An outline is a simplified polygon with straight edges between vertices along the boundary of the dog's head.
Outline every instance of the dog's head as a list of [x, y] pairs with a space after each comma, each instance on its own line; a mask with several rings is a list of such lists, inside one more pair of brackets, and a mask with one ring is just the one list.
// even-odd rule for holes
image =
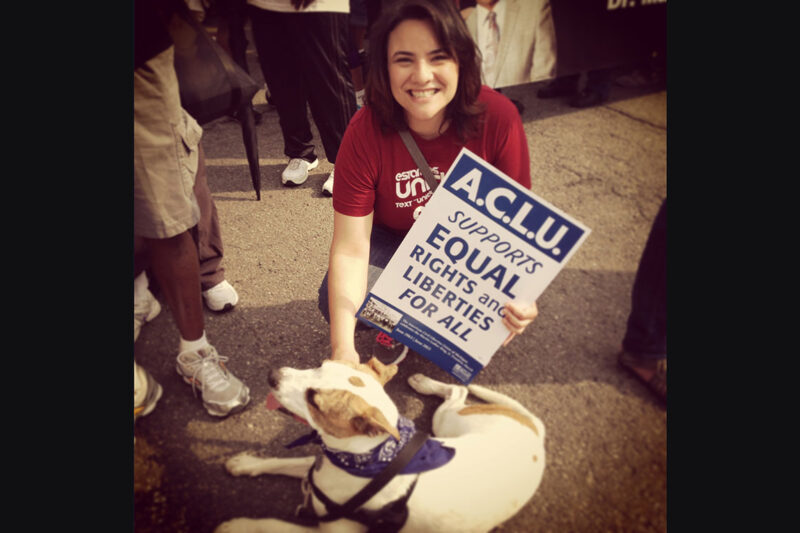
[[305, 419], [320, 435], [324, 440], [339, 444], [363, 437], [373, 438], [389, 434], [399, 439], [397, 428], [398, 410], [384, 390], [383, 385], [397, 373], [397, 365], [384, 365], [373, 357], [367, 364], [358, 364], [341, 361], [327, 360], [318, 368], [301, 370], [286, 367], [269, 372], [269, 382], [273, 394], [280, 404], [296, 415]]

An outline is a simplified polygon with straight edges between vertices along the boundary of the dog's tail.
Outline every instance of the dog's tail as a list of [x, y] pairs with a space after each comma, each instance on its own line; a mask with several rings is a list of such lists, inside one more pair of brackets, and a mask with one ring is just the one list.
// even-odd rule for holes
[[470, 393], [487, 402], [504, 406], [532, 420], [543, 432], [544, 428], [542, 422], [522, 404], [510, 397], [500, 392], [492, 390], [482, 386], [473, 384], [467, 386]]

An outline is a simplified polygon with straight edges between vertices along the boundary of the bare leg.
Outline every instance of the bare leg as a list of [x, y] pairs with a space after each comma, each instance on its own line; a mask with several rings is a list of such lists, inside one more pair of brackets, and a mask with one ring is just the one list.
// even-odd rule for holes
[[203, 307], [200, 287], [199, 266], [196, 246], [189, 230], [174, 237], [166, 239], [146, 239], [149, 250], [153, 273], [164, 294], [182, 338], [186, 340], [197, 340], [203, 335], [204, 327]]

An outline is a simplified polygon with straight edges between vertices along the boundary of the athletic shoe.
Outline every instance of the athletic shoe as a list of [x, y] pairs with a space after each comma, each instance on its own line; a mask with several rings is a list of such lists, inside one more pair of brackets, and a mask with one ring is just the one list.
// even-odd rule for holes
[[154, 409], [163, 392], [162, 388], [151, 375], [134, 361], [134, 422], [140, 417], [150, 414]]
[[239, 297], [235, 289], [225, 280], [208, 290], [202, 292], [203, 298], [207, 306], [213, 311], [221, 312], [231, 310], [238, 303]]
[[394, 364], [399, 364], [406, 356], [408, 352], [408, 347], [398, 342], [383, 332], [379, 332], [376, 338], [375, 346], [373, 350], [373, 355], [385, 365]]
[[141, 329], [144, 324], [151, 321], [160, 313], [161, 309], [160, 303], [148, 289], [145, 289], [144, 293], [139, 296], [134, 290], [134, 341], [137, 341]]
[[323, 192], [332, 197], [334, 181], [334, 168], [331, 172], [326, 180], [322, 186]]
[[224, 363], [229, 358], [219, 355], [213, 346], [209, 345], [197, 351], [188, 351], [180, 353], [177, 357], [177, 371], [187, 383], [192, 384], [195, 395], [200, 388], [204, 406], [209, 413], [214, 416], [225, 416], [241, 409], [250, 401], [249, 389], [225, 367]]
[[300, 185], [306, 181], [308, 177], [308, 171], [317, 167], [319, 163], [318, 157], [312, 163], [300, 158], [292, 158], [282, 174], [282, 184], [285, 185], [290, 182], [296, 185]]

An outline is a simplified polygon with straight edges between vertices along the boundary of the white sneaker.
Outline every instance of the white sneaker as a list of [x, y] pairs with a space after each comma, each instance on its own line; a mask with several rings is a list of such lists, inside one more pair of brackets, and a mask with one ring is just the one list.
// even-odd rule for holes
[[161, 312], [161, 305], [151, 292], [147, 288], [140, 294], [134, 293], [134, 343], [138, 338], [142, 327], [145, 323], [153, 320]]
[[162, 388], [151, 375], [134, 361], [134, 423], [139, 417], [149, 415], [154, 409], [163, 392]]
[[331, 172], [326, 180], [322, 186], [323, 192], [332, 197], [333, 190], [334, 180], [334, 173], [335, 169], [331, 171]]
[[231, 309], [238, 303], [239, 297], [235, 289], [225, 280], [208, 290], [202, 292], [203, 297], [206, 304], [212, 311], [227, 311]]
[[292, 158], [282, 174], [282, 184], [285, 185], [289, 182], [299, 185], [305, 182], [308, 177], [308, 171], [317, 167], [319, 163], [318, 157], [312, 163], [300, 158]]

